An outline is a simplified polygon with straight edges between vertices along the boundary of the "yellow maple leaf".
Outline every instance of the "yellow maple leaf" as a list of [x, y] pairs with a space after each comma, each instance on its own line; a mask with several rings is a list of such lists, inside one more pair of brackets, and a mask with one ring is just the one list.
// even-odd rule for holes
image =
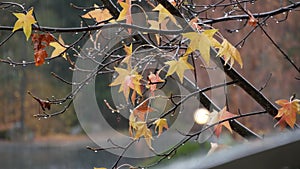
[[99, 9], [99, 6], [95, 4], [94, 5], [95, 10], [90, 11], [83, 15], [81, 16], [84, 18], [90, 19], [94, 19], [98, 22], [101, 22], [109, 19], [113, 17], [112, 16], [109, 11], [108, 9]]
[[128, 17], [131, 17], [130, 7], [130, 3], [128, 2], [123, 2], [119, 0], [118, 1], [118, 2], [122, 8], [122, 9], [116, 21], [121, 21], [127, 19], [125, 20], [129, 20], [132, 19]]
[[137, 129], [136, 118], [133, 112], [132, 110], [129, 117], [129, 134], [131, 138], [133, 136], [133, 132], [132, 129], [135, 130]]
[[136, 133], [134, 139], [137, 139], [143, 136], [144, 136], [146, 142], [149, 148], [153, 150], [151, 142], [152, 138], [153, 140], [152, 136], [152, 133], [145, 122], [136, 122]]
[[130, 87], [135, 93], [136, 91], [139, 95], [143, 95], [142, 94], [140, 86], [141, 85], [140, 81], [142, 78], [142, 76], [138, 74], [135, 69], [131, 70], [130, 66], [128, 66], [128, 69], [126, 69], [115, 67], [115, 71], [118, 73], [118, 77], [108, 86], [115, 86], [120, 85], [119, 92], [123, 92], [124, 95], [126, 100], [128, 101], [129, 94], [130, 90]]
[[14, 32], [19, 29], [23, 28], [23, 31], [25, 35], [27, 40], [28, 40], [31, 34], [32, 30], [32, 24], [35, 24], [37, 22], [33, 16], [33, 8], [30, 10], [25, 14], [23, 13], [13, 13], [18, 19], [15, 23], [14, 27], [12, 31], [13, 32]]
[[52, 58], [56, 57], [62, 54], [62, 57], [67, 60], [66, 53], [65, 54], [66, 49], [67, 49], [65, 44], [61, 36], [62, 35], [59, 35], [58, 42], [50, 42], [50, 44], [49, 45], [55, 48], [51, 55], [51, 59]]
[[177, 22], [174, 16], [165, 8], [160, 4], [156, 6], [153, 10], [154, 11], [159, 11], [159, 18], [158, 22], [161, 23], [167, 18], [170, 18], [171, 21], [176, 24]]
[[221, 46], [221, 44], [213, 37], [216, 32], [218, 32], [218, 30], [216, 29], [207, 29], [209, 30], [204, 30], [202, 33], [207, 36], [211, 43], [211, 47], [212, 46], [216, 48], [220, 48]]
[[129, 66], [131, 66], [130, 61], [130, 60], [132, 53], [132, 44], [131, 44], [128, 46], [124, 45], [124, 50], [126, 53], [126, 57], [121, 61], [127, 64]]
[[[215, 112], [217, 111], [212, 112], [209, 116], [210, 117], [210, 121], [207, 123], [210, 125], [217, 123], [221, 121], [235, 116], [235, 115], [227, 111], [226, 110], [226, 106], [219, 112]], [[222, 126], [226, 127], [232, 134], [232, 130], [231, 127], [229, 123], [229, 121], [224, 121], [226, 122], [223, 122], [214, 126], [215, 133], [217, 137], [219, 137], [222, 131]]]
[[168, 61], [164, 63], [170, 66], [169, 68], [166, 76], [169, 76], [176, 72], [176, 73], [178, 76], [181, 82], [182, 83], [183, 83], [183, 79], [185, 70], [191, 69], [192, 70], [195, 68], [187, 62], [188, 56], [182, 56], [184, 57], [180, 57], [178, 61], [176, 60]]
[[275, 125], [275, 127], [278, 123], [283, 129], [287, 123], [293, 129], [296, 122], [296, 113], [300, 114], [300, 100], [296, 99], [295, 99], [292, 101], [290, 101], [282, 99], [283, 100], [277, 100], [276, 103], [277, 104], [281, 106], [283, 106], [278, 110], [278, 114], [273, 118], [280, 118], [280, 119]]
[[169, 129], [168, 128], [168, 126], [167, 119], [163, 118], [159, 118], [161, 119], [158, 119], [154, 122], [152, 123], [156, 125], [155, 128], [155, 132], [157, 129], [158, 126], [158, 136], [157, 136], [158, 138], [161, 134], [163, 130], [163, 128]]
[[224, 57], [225, 61], [225, 64], [227, 64], [230, 59], [230, 66], [232, 66], [233, 65], [235, 60], [240, 64], [240, 65], [242, 69], [243, 65], [242, 59], [238, 50], [230, 43], [225, 39], [224, 39], [218, 52], [217, 56]]
[[183, 33], [182, 36], [187, 38], [190, 39], [190, 42], [187, 50], [185, 54], [183, 55], [187, 55], [194, 51], [199, 50], [200, 54], [207, 64], [208, 65], [209, 65], [210, 57], [210, 52], [211, 42], [206, 34], [202, 33], [193, 32], [189, 32], [187, 33]]

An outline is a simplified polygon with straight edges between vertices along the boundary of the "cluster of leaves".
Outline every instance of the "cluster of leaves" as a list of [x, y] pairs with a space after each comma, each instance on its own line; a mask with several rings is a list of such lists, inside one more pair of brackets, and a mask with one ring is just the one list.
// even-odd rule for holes
[[[122, 92], [127, 102], [131, 92], [131, 101], [134, 105], [136, 100], [136, 95], [142, 96], [143, 85], [151, 91], [151, 97], [154, 97], [157, 83], [163, 83], [167, 77], [176, 73], [180, 82], [183, 83], [185, 70], [193, 70], [194, 68], [189, 62], [190, 54], [198, 51], [207, 65], [209, 65], [210, 59], [210, 47], [218, 50], [217, 56], [224, 58], [226, 64], [230, 62], [231, 67], [236, 60], [242, 69], [243, 65], [242, 59], [238, 50], [218, 32], [218, 30], [211, 27], [204, 29], [197, 25], [198, 18], [196, 17], [190, 21], [190, 25], [195, 31], [184, 33], [181, 36], [189, 41], [186, 51], [181, 56], [172, 59], [163, 63], [168, 67], [166, 76], [163, 79], [160, 75], [160, 70], [155, 73], [150, 72], [146, 79], [143, 79], [143, 75], [137, 71], [137, 65], [132, 66], [131, 61], [131, 57], [133, 54], [132, 44], [124, 47], [126, 55], [122, 61], [122, 63], [126, 64], [126, 68], [122, 67], [115, 67], [114, 70], [118, 73], [118, 77], [109, 86], [120, 86], [119, 92]], [[18, 19], [14, 26], [13, 32], [22, 28], [25, 34], [27, 41], [31, 35], [33, 44], [35, 64], [38, 66], [43, 64], [48, 55], [45, 49], [48, 45], [55, 48], [51, 55], [51, 58], [61, 55], [66, 59], [66, 50], [68, 49], [60, 35], [57, 41], [51, 33], [32, 33], [32, 26], [37, 23], [33, 15], [33, 7], [26, 13], [13, 13]], [[132, 111], [129, 118], [129, 133], [135, 140], [144, 135], [150, 148], [151, 146], [152, 133], [147, 126], [146, 114], [154, 110], [148, 106], [150, 98], [147, 98]], [[101, 9], [98, 5], [94, 4], [94, 10], [87, 12], [81, 18], [92, 19], [99, 23], [103, 23], [108, 20], [113, 23], [117, 22], [121, 22], [125, 20], [126, 24], [132, 24], [131, 7], [131, 0], [124, 2], [120, 0], [118, 2], [122, 8], [121, 12], [116, 20], [112, 20], [112, 16], [107, 8]], [[285, 100], [279, 100], [276, 103], [284, 107], [279, 110], [277, 118], [281, 118], [278, 123], [282, 126], [286, 123], [291, 127], [295, 125], [296, 112], [299, 112], [299, 100], [294, 100], [289, 102]], [[147, 19], [151, 29], [156, 29], [158, 30], [167, 29], [166, 23], [171, 22], [180, 27], [176, 19], [163, 5], [159, 4], [152, 9], [158, 12], [158, 20]], [[235, 116], [224, 109], [219, 112], [212, 112], [213, 117], [210, 123], [214, 123]], [[167, 120], [158, 118], [154, 123], [158, 129], [158, 135], [162, 134], [163, 128], [168, 128]], [[247, 23], [251, 26], [256, 26], [258, 21], [248, 10], [249, 19]], [[221, 132], [221, 124], [215, 126], [215, 132], [218, 137]], [[232, 131], [228, 122], [221, 123], [228, 129]], [[158, 45], [160, 42], [160, 38], [159, 34], [155, 34]], [[129, 34], [132, 31], [128, 29]], [[174, 5], [177, 3], [171, 3]]]
[[62, 55], [66, 60], [66, 56], [65, 52], [67, 48], [64, 43], [60, 35], [58, 41], [56, 42], [53, 35], [49, 33], [45, 33], [38, 34], [40, 33], [33, 33], [32, 35], [32, 28], [33, 24], [37, 23], [33, 15], [33, 8], [31, 8], [26, 14], [22, 13], [13, 13], [18, 19], [15, 23], [14, 27], [12, 31], [14, 32], [22, 28], [27, 40], [29, 40], [30, 35], [31, 36], [33, 45], [35, 65], [38, 66], [42, 65], [45, 61], [45, 58], [49, 57], [45, 49], [49, 45], [55, 48], [51, 55], [51, 58], [56, 57], [62, 54], [64, 55]]

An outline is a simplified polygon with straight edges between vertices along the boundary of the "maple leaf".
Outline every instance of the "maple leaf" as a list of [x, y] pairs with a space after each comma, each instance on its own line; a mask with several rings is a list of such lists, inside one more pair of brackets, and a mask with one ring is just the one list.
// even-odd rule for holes
[[124, 50], [126, 53], [126, 57], [121, 61], [127, 64], [129, 67], [130, 65], [130, 61], [132, 53], [132, 44], [131, 44], [128, 46], [124, 45]]
[[[156, 6], [153, 10], [154, 11], [159, 11], [159, 17], [158, 22], [161, 23], [167, 18], [170, 18], [171, 21], [176, 24], [177, 22], [174, 16], [165, 8], [160, 4]], [[179, 26], [181, 25], [176, 25]]]
[[207, 36], [210, 42], [211, 42], [211, 46], [215, 47], [216, 48], [221, 48], [221, 44], [214, 38], [213, 37], [218, 30], [216, 29], [209, 29], [202, 32], [202, 33]]
[[130, 137], [133, 137], [133, 133], [132, 129], [136, 130], [137, 128], [136, 121], [136, 117], [135, 117], [133, 112], [131, 111], [129, 118], [129, 133]]
[[148, 99], [146, 100], [145, 100], [136, 107], [134, 108], [133, 113], [136, 116], [141, 120], [144, 121], [145, 119], [145, 114], [150, 113], [148, 112], [152, 112], [155, 110], [149, 106], [149, 99]]
[[196, 30], [201, 30], [202, 28], [202, 27], [198, 25], [198, 22], [199, 18], [197, 17], [193, 17], [195, 18], [191, 19], [189, 23], [192, 28]]
[[152, 135], [152, 133], [145, 122], [136, 122], [136, 133], [134, 139], [138, 139], [143, 136], [144, 136], [146, 142], [149, 148], [153, 150], [151, 143], [152, 138], [153, 140]]
[[65, 54], [66, 49], [67, 49], [65, 44], [61, 36], [62, 35], [59, 35], [58, 42], [51, 42], [50, 45], [51, 46], [55, 48], [51, 55], [51, 58], [56, 57], [62, 54], [62, 57], [67, 60], [66, 53]]
[[36, 33], [32, 34], [32, 40], [34, 52], [34, 55], [35, 65], [38, 66], [43, 64], [45, 60], [48, 56], [48, 55], [45, 49], [49, 44], [50, 42], [54, 41], [54, 40], [53, 36], [49, 33], [43, 34], [39, 34]]
[[163, 128], [168, 129], [168, 126], [167, 119], [163, 118], [159, 118], [161, 119], [158, 119], [154, 122], [152, 123], [156, 125], [155, 128], [155, 132], [157, 129], [158, 126], [158, 136], [156, 137], [159, 137], [161, 135]]
[[159, 74], [162, 69], [158, 71], [157, 70], [156, 74], [153, 74], [151, 71], [150, 74], [148, 76], [148, 83], [146, 87], [149, 88], [150, 88], [151, 95], [154, 96], [154, 91], [155, 91], [157, 87], [157, 83], [165, 82], [165, 80], [161, 79], [159, 75]]
[[239, 52], [234, 46], [225, 39], [223, 39], [223, 41], [219, 50], [217, 56], [223, 56], [225, 60], [225, 64], [227, 64], [230, 59], [230, 66], [232, 66], [233, 65], [235, 60], [240, 64], [241, 68], [243, 67], [243, 63]]
[[118, 0], [118, 2], [122, 8], [122, 9], [116, 21], [119, 21], [131, 19], [128, 17], [131, 17], [130, 4], [130, 2], [129, 1], [123, 2], [120, 0]]
[[248, 23], [249, 26], [251, 26], [255, 27], [257, 25], [258, 21], [249, 10], [247, 12], [249, 16]]
[[300, 100], [296, 99], [295, 99], [291, 101], [286, 100], [282, 99], [283, 100], [277, 100], [275, 103], [281, 106], [283, 106], [278, 110], [278, 114], [273, 118], [280, 118], [280, 119], [275, 125], [275, 127], [278, 123], [281, 127], [281, 128], [285, 128], [286, 124], [288, 124], [293, 129], [296, 122], [296, 113], [300, 114]]
[[184, 57], [180, 57], [178, 61], [176, 60], [168, 61], [164, 63], [167, 64], [170, 66], [169, 68], [166, 76], [169, 76], [176, 72], [176, 73], [178, 76], [181, 82], [182, 83], [183, 83], [183, 79], [185, 70], [191, 69], [192, 70], [195, 68], [187, 62], [188, 56], [182, 56]]
[[31, 34], [32, 30], [32, 24], [35, 24], [37, 22], [33, 16], [33, 8], [26, 13], [27, 14], [21, 13], [13, 13], [18, 19], [15, 23], [12, 32], [14, 32], [19, 29], [23, 28], [23, 31], [25, 35], [27, 40], [28, 40]]
[[94, 19], [98, 22], [101, 22], [109, 19], [113, 17], [112, 16], [109, 11], [108, 9], [99, 9], [99, 6], [95, 4], [94, 5], [95, 10], [90, 11], [83, 15], [81, 16], [84, 18], [90, 19]]
[[208, 65], [209, 65], [210, 57], [210, 52], [211, 42], [207, 36], [203, 33], [191, 32], [187, 32], [189, 33], [183, 33], [182, 35], [187, 38], [190, 39], [190, 42], [187, 50], [185, 54], [183, 55], [187, 55], [194, 51], [199, 50], [200, 54], [207, 64]]
[[[227, 111], [226, 110], [226, 106], [219, 112], [215, 112], [217, 111], [212, 112], [209, 116], [210, 116], [210, 121], [207, 123], [210, 125], [214, 124], [226, 119], [234, 117], [235, 115]], [[219, 137], [222, 131], [222, 126], [226, 127], [232, 134], [232, 130], [231, 127], [229, 123], [229, 121], [224, 121], [226, 122], [223, 122], [214, 126], [214, 131], [217, 137]]]
[[141, 85], [140, 81], [142, 78], [142, 76], [137, 73], [135, 69], [131, 70], [129, 65], [128, 68], [129, 69], [126, 69], [115, 67], [115, 71], [118, 73], [118, 77], [108, 86], [115, 86], [120, 85], [119, 92], [123, 92], [124, 95], [126, 100], [128, 101], [129, 94], [130, 90], [130, 88], [135, 92], [136, 92], [140, 95], [142, 95], [140, 85]]

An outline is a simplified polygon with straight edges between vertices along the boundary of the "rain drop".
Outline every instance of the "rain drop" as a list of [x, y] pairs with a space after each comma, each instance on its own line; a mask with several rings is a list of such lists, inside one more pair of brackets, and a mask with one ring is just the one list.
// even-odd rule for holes
[[239, 32], [239, 30], [235, 30], [235, 32]]
[[78, 35], [78, 32], [75, 32], [76, 35]]
[[212, 11], [213, 12], [215, 12], [214, 8]]
[[280, 23], [278, 22], [280, 21], [276, 21], [276, 24]]
[[169, 156], [166, 158], [169, 160], [172, 158]]
[[16, 67], [16, 65], [14, 64], [11, 66]]
[[99, 151], [96, 150], [93, 152], [97, 153]]
[[83, 9], [84, 12], [86, 12], [86, 9]]
[[26, 67], [26, 61], [23, 60], [22, 62], [24, 67], [25, 65]]

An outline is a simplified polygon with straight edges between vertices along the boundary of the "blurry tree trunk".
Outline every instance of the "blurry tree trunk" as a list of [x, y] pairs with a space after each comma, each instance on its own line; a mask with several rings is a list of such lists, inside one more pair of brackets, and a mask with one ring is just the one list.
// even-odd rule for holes
[[20, 95], [20, 114], [21, 112], [20, 121], [20, 127], [21, 137], [24, 138], [25, 121], [25, 99], [27, 82], [27, 78], [26, 71], [23, 69], [21, 73], [21, 78], [19, 91]]

